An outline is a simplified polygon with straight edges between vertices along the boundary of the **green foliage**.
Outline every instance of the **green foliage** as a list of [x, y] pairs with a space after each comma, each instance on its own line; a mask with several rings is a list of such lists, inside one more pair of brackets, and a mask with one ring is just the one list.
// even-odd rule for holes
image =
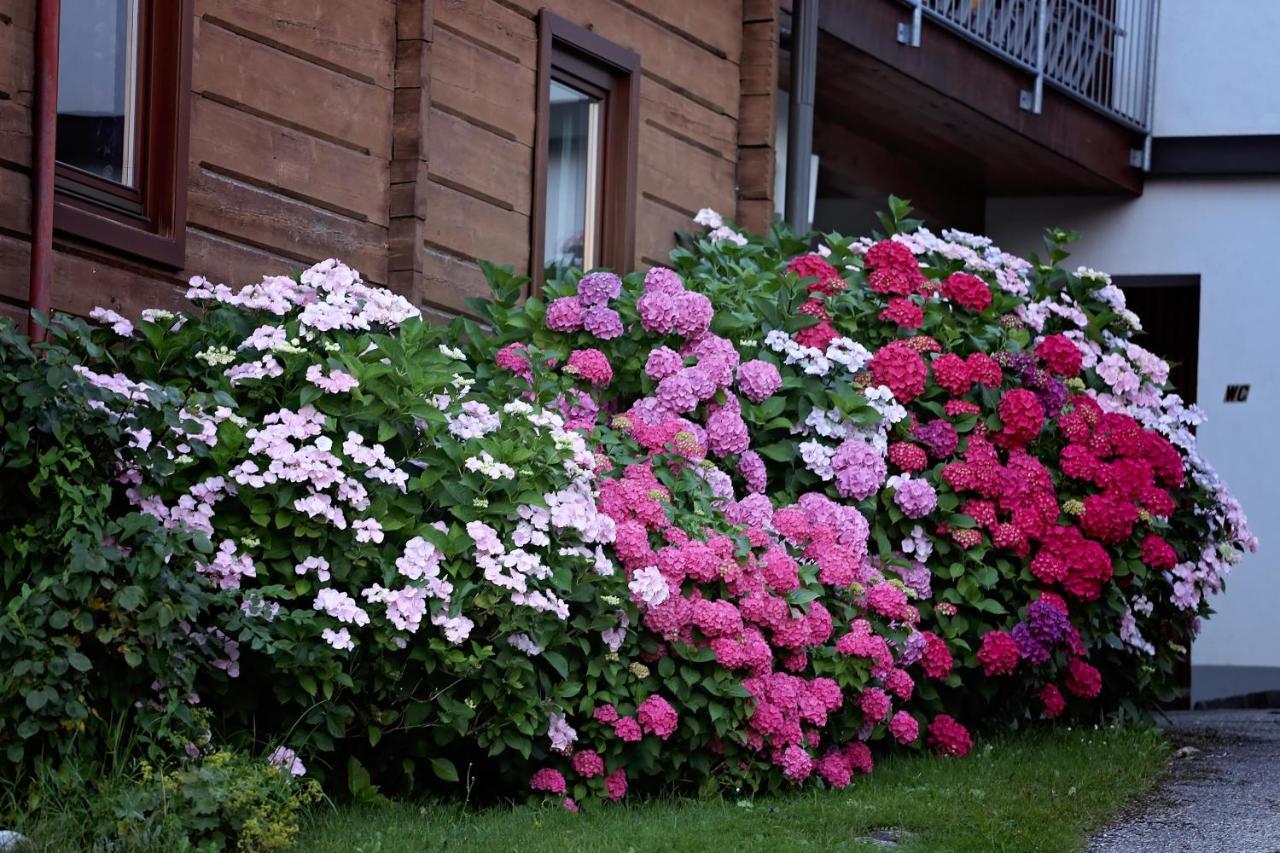
[[167, 530], [127, 505], [113, 487], [115, 450], [128, 440], [118, 420], [101, 410], [85, 407], [99, 393], [75, 373], [66, 349], [50, 345], [35, 353], [9, 321], [0, 321], [0, 562], [0, 759], [1, 775], [17, 778], [43, 760], [56, 760], [74, 753], [101, 755], [108, 733], [107, 720], [126, 717], [150, 751], [160, 753], [189, 741], [198, 727], [187, 699], [194, 689], [196, 672], [209, 655], [191, 637], [189, 624], [228, 604], [226, 596], [211, 589], [187, 569], [194, 558], [209, 550], [208, 538]]

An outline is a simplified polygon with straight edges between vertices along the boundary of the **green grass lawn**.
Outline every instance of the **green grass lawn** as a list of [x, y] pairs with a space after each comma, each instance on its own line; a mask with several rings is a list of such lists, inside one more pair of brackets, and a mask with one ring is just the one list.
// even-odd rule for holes
[[468, 810], [458, 806], [402, 804], [384, 807], [340, 808], [319, 812], [306, 825], [297, 848], [313, 853], [392, 853], [427, 850], [540, 851], [645, 851], [878, 849], [856, 839], [887, 828], [909, 831], [902, 849], [917, 851], [1064, 851], [1081, 850], [1090, 831], [1106, 824], [1124, 803], [1150, 788], [1163, 768], [1169, 749], [1156, 731], [1110, 728], [1049, 731], [1014, 735], [977, 745], [972, 755], [962, 761], [920, 756], [884, 760], [873, 774], [843, 791], [810, 792], [753, 802], [661, 800], [594, 808], [575, 815], [558, 808], [521, 807]]

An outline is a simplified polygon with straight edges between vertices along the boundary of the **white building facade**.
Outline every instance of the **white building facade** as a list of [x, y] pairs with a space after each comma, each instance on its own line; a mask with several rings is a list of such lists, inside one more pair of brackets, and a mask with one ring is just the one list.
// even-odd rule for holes
[[1043, 226], [1078, 230], [1082, 236], [1073, 246], [1071, 262], [1106, 271], [1138, 286], [1147, 283], [1198, 284], [1198, 327], [1194, 341], [1180, 342], [1196, 363], [1194, 393], [1208, 420], [1198, 431], [1201, 447], [1245, 507], [1261, 548], [1236, 567], [1192, 651], [1192, 702], [1211, 702], [1269, 693], [1280, 698], [1280, 574], [1274, 565], [1280, 552], [1280, 499], [1280, 371], [1276, 363], [1280, 301], [1280, 50], [1280, 3], [1275, 0], [1219, 0], [1213, 3], [1165, 0], [1160, 5], [1149, 170], [1141, 196], [990, 197], [986, 210], [986, 230], [1006, 250], [1022, 253], [1040, 251]]

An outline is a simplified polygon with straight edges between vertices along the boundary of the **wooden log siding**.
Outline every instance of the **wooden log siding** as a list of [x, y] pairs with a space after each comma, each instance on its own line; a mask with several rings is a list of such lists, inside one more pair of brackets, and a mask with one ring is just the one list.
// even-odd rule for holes
[[[760, 20], [776, 18], [775, 3], [750, 0], [251, 0], [196, 0], [186, 268], [164, 269], [59, 235], [56, 240], [54, 308], [82, 313], [99, 303], [133, 314], [150, 305], [176, 305], [191, 274], [241, 285], [266, 273], [288, 273], [327, 256], [342, 257], [371, 280], [392, 286], [429, 310], [462, 311], [465, 297], [487, 292], [476, 262], [481, 257], [527, 269], [532, 201], [538, 13], [543, 6], [641, 55], [636, 266], [664, 263], [676, 230], [691, 227], [691, 215], [705, 205], [729, 213], [741, 209], [736, 187], [749, 174], [763, 140], [763, 114], [743, 89], [777, 68], [743, 68], [744, 57], [759, 63]], [[25, 304], [29, 249], [31, 126], [35, 0], [11, 0], [0, 15], [0, 310], [10, 315]]]

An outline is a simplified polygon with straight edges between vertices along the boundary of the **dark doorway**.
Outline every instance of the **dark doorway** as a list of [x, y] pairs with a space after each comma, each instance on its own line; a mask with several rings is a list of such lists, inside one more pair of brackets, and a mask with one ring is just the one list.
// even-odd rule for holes
[[1113, 277], [1113, 282], [1124, 291], [1128, 308], [1132, 310], [1141, 318], [1144, 332], [1136, 337], [1136, 343], [1164, 358], [1170, 363], [1170, 382], [1187, 404], [1196, 402], [1200, 305], [1200, 275], [1133, 275]]
[[[1144, 332], [1136, 336], [1136, 343], [1167, 360], [1170, 365], [1170, 383], [1188, 405], [1196, 402], [1200, 303], [1200, 275], [1135, 275], [1113, 277], [1113, 282], [1124, 291], [1127, 307], [1138, 315], [1142, 322]], [[1190, 652], [1178, 659], [1176, 673], [1180, 690], [1179, 698], [1161, 705], [1166, 710], [1190, 709], [1191, 681]]]

